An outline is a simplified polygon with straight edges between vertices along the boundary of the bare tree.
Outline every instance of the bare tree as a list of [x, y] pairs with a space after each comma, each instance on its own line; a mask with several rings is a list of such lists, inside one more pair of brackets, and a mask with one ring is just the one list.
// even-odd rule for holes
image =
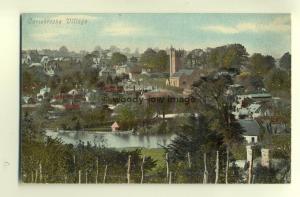
[[144, 177], [144, 165], [145, 159], [145, 155], [144, 155], [142, 160], [141, 169], [141, 185], [143, 183]]
[[79, 170], [78, 173], [78, 183], [81, 184], [81, 170]]
[[253, 151], [251, 146], [247, 146], [246, 149], [247, 147], [247, 159], [249, 163], [248, 172], [248, 184], [251, 184], [252, 180], [253, 166]]
[[169, 176], [169, 163], [168, 158], [168, 154], [167, 152], [165, 156], [166, 168], [166, 180], [168, 180]]
[[190, 153], [188, 151], [187, 155], [188, 165], [189, 168], [191, 168], [191, 164]]
[[39, 175], [40, 183], [42, 183], [43, 176], [42, 175], [42, 165], [43, 164], [39, 163], [39, 169], [40, 177]]
[[216, 164], [215, 175], [216, 173], [215, 177], [216, 175], [215, 180], [215, 184], [219, 183], [218, 182], [219, 174], [219, 151], [216, 151]]
[[106, 177], [108, 165], [105, 165], [105, 167], [103, 179], [103, 183], [107, 182], [106, 181]]
[[64, 177], [64, 181], [65, 185], [67, 182], [67, 178], [68, 178], [66, 174]]
[[99, 169], [98, 164], [98, 157], [96, 160], [96, 173], [95, 182], [97, 185], [98, 182], [98, 178], [99, 171], [98, 167]]
[[128, 158], [128, 162], [127, 167], [128, 165], [127, 172], [127, 181], [129, 185], [130, 182], [130, 173], [131, 159], [131, 155], [129, 155]]
[[228, 184], [228, 176], [229, 162], [229, 149], [227, 146], [226, 151], [226, 161], [225, 176], [225, 183]]
[[87, 168], [85, 171], [85, 183], [87, 184], [88, 183], [88, 179]]
[[38, 177], [38, 169], [36, 169], [35, 172], [35, 183], [37, 183]]
[[208, 181], [208, 177], [207, 164], [206, 158], [206, 154], [205, 152], [203, 156], [205, 157], [203, 157], [204, 161], [204, 171], [203, 182], [205, 185]]

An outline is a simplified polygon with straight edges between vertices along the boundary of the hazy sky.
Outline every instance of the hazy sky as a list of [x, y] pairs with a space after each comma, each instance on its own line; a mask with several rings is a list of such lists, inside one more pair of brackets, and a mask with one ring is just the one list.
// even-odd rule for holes
[[[265, 54], [269, 54], [279, 58], [284, 53], [291, 50], [291, 35], [290, 14], [175, 14], [66, 14], [22, 14], [22, 49], [44, 49], [44, 48], [57, 49], [64, 44], [70, 50], [92, 50], [98, 45], [104, 48], [108, 48], [112, 45], [122, 48], [129, 47], [133, 51], [138, 47], [142, 53], [148, 47], [165, 49], [171, 45], [177, 48], [181, 48], [188, 49], [214, 47], [226, 44], [235, 43], [239, 43], [244, 45], [249, 53], [259, 52]], [[70, 19], [77, 22], [71, 24], [68, 23]], [[78, 25], [78, 19], [83, 23]], [[59, 24], [51, 24], [55, 22]]]

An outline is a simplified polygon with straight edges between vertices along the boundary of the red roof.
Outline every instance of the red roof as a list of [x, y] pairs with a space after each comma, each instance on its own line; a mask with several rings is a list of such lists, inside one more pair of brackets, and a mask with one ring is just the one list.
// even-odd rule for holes
[[111, 127], [114, 128], [119, 128], [119, 126], [117, 122], [114, 122]]
[[123, 91], [123, 87], [112, 85], [107, 85], [104, 87], [104, 91], [109, 92], [122, 92]]
[[84, 96], [80, 95], [76, 95], [72, 96], [74, 95], [64, 94], [57, 94], [59, 95], [55, 95], [54, 98], [54, 99], [59, 100], [70, 99], [74, 98], [79, 99], [84, 99]]
[[78, 104], [65, 104], [64, 106], [66, 110], [80, 109], [80, 105]]

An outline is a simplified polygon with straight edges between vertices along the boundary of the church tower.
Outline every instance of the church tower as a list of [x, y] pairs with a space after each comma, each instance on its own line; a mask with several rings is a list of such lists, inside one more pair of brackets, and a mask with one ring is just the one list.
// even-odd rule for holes
[[170, 51], [170, 55], [169, 53], [170, 59], [170, 76], [171, 76], [179, 70], [181, 66], [181, 58], [180, 56], [172, 46], [171, 45]]
[[170, 76], [176, 72], [175, 64], [176, 62], [176, 54], [175, 50], [171, 45], [170, 52], [170, 62], [169, 60], [170, 64]]

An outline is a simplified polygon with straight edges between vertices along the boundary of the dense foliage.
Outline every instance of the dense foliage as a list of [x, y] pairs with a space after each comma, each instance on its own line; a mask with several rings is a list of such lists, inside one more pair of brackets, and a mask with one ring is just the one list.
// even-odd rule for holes
[[[31, 183], [35, 182], [40, 183], [79, 183], [79, 174], [81, 171], [81, 183], [95, 183], [97, 178], [98, 183], [102, 183], [105, 169], [107, 164], [106, 183], [123, 183], [127, 182], [127, 172], [128, 156], [131, 155], [131, 164], [130, 168], [131, 180], [132, 183], [140, 183], [142, 157], [140, 148], [132, 151], [118, 151], [105, 148], [104, 142], [100, 144], [92, 144], [92, 142], [85, 144], [80, 140], [77, 145], [64, 144], [58, 139], [53, 139], [49, 137], [46, 137], [34, 127], [33, 121], [27, 113], [22, 119], [25, 123], [22, 125], [21, 150], [21, 178], [22, 182]], [[146, 157], [143, 167], [145, 173], [151, 170], [156, 165], [156, 161], [149, 157]]]

